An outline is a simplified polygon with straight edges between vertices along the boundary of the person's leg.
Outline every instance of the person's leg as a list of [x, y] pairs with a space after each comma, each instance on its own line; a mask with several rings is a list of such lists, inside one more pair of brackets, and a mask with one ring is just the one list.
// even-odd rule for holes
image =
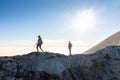
[[44, 52], [42, 48], [41, 49], [41, 45], [38, 47], [40, 48], [42, 52]]
[[38, 50], [39, 45], [36, 46], [37, 52], [39, 52], [39, 48]]
[[71, 55], [71, 48], [69, 48], [69, 55]]
[[71, 53], [70, 52], [70, 48], [68, 48], [69, 52], [69, 56]]
[[70, 56], [71, 54], [71, 48], [70, 50]]

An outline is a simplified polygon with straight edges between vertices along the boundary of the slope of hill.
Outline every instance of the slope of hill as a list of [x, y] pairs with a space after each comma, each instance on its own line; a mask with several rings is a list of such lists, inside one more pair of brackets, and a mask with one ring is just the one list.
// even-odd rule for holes
[[120, 67], [119, 69], [120, 63], [120, 47], [118, 46], [109, 46], [105, 48], [96, 52], [96, 53], [90, 55], [86, 55], [78, 54], [80, 55], [67, 56], [59, 54], [47, 52], [39, 53], [41, 52], [33, 52], [26, 55], [21, 56], [5, 57], [1, 57], [0, 60], [0, 80], [120, 80]]
[[83, 54], [88, 54], [95, 53], [95, 52], [108, 46], [115, 46], [113, 45], [119, 46], [120, 44], [120, 31], [112, 35], [98, 44], [95, 46], [84, 52]]

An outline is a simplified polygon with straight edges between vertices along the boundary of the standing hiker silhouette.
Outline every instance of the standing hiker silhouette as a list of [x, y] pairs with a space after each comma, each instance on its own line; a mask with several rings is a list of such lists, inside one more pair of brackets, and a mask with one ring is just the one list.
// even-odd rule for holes
[[38, 38], [36, 46], [37, 44], [36, 48], [38, 53], [39, 51], [38, 46], [40, 48], [42, 52], [44, 52], [42, 48], [41, 47], [43, 43], [42, 39], [40, 35], [38, 35]]
[[69, 55], [71, 55], [72, 44], [69, 40], [68, 45]]

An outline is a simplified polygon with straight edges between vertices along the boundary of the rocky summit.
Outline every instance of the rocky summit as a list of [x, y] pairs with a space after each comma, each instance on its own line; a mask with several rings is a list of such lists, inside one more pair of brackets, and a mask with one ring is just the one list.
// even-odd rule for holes
[[118, 46], [108, 46], [98, 51], [93, 54], [83, 55], [83, 54], [68, 56], [62, 55], [62, 54], [47, 52], [32, 52], [28, 54], [19, 56], [5, 57], [1, 57], [0, 60], [0, 80], [120, 80], [120, 47]]

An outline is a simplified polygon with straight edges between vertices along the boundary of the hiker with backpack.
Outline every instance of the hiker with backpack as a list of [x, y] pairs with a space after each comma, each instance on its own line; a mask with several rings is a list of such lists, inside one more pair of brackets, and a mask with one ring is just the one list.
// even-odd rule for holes
[[38, 46], [40, 48], [42, 52], [44, 52], [42, 48], [41, 47], [43, 43], [41, 36], [39, 34], [37, 42], [36, 46], [37, 44], [36, 48], [38, 52], [39, 52]]

